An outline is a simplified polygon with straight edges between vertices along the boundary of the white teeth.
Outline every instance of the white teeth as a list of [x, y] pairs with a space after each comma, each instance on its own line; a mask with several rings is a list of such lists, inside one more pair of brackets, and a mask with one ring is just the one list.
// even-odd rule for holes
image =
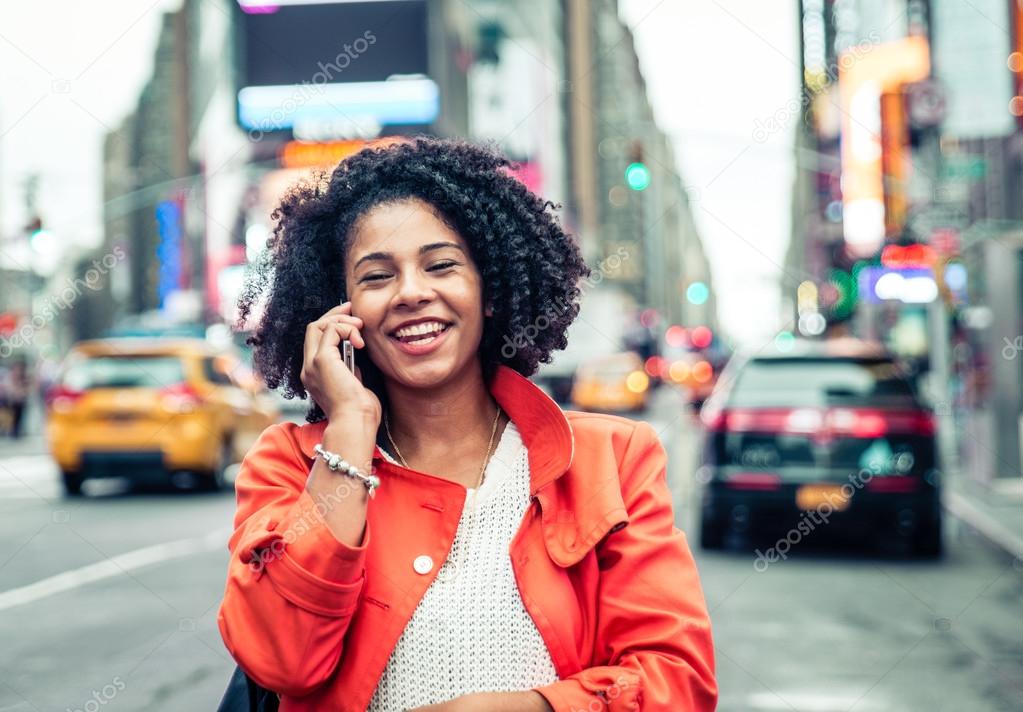
[[441, 331], [445, 328], [445, 324], [438, 322], [425, 322], [400, 329], [395, 332], [395, 336], [399, 338], [415, 335], [430, 334]]

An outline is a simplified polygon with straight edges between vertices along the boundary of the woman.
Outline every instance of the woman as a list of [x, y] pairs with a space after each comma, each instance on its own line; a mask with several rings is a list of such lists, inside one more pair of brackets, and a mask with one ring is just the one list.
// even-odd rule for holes
[[[283, 200], [263, 273], [242, 298], [243, 320], [262, 295], [266, 306], [254, 338], [256, 364], [269, 385], [313, 400], [308, 424], [270, 427], [245, 459], [237, 479], [238, 511], [219, 626], [229, 651], [256, 682], [281, 694], [282, 710], [432, 710], [437, 711], [712, 710], [717, 698], [710, 627], [697, 573], [682, 532], [674, 528], [664, 451], [650, 425], [607, 415], [564, 412], [526, 377], [566, 343], [565, 332], [578, 311], [578, 280], [590, 272], [546, 204], [509, 175], [505, 158], [465, 143], [424, 138], [359, 153], [339, 165], [326, 184], [298, 187]], [[339, 348], [346, 339], [356, 348], [355, 374], [345, 367]]]

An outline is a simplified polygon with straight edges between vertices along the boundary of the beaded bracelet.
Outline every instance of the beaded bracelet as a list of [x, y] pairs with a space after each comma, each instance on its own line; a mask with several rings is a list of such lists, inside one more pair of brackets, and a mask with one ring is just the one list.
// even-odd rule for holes
[[322, 458], [329, 469], [334, 472], [340, 472], [346, 475], [360, 480], [365, 486], [371, 499], [374, 495], [375, 489], [380, 486], [380, 478], [374, 474], [367, 474], [343, 459], [340, 455], [324, 450], [321, 443], [314, 445], [314, 452]]

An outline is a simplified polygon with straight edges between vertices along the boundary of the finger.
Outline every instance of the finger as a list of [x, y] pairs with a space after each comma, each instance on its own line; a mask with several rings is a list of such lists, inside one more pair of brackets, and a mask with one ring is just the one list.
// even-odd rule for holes
[[314, 370], [320, 372], [338, 362], [343, 360], [339, 346], [346, 334], [342, 332], [343, 326], [339, 325], [329, 324], [327, 328], [322, 331], [322, 336], [312, 360]]
[[319, 321], [313, 321], [307, 327], [304, 342], [303, 350], [304, 354], [304, 366], [308, 367], [316, 353], [323, 334], [323, 330], [320, 325]]
[[362, 320], [357, 317], [342, 315], [342, 316], [330, 318], [324, 325], [324, 329], [327, 324], [331, 324], [344, 325], [352, 328], [352, 335], [348, 337], [357, 348], [363, 348], [365, 345], [364, 339], [361, 334], [361, 329], [363, 324]]
[[362, 333], [358, 328], [363, 325], [361, 319], [357, 322], [350, 320], [350, 319], [359, 317], [346, 317], [343, 319], [337, 317], [333, 317], [323, 322], [323, 327], [324, 331], [332, 327], [344, 327], [349, 330], [344, 331], [348, 336], [341, 338], [349, 340], [356, 349], [361, 349], [365, 347], [366, 341], [362, 337]]
[[320, 325], [321, 330], [325, 328], [327, 324], [336, 323], [350, 324], [358, 328], [362, 328], [364, 324], [363, 320], [358, 317], [343, 314], [323, 318], [316, 323]]
[[351, 301], [346, 301], [324, 313], [321, 317], [321, 319], [339, 314], [351, 314], [352, 305]]
[[[345, 306], [350, 307], [349, 302], [332, 310], [319, 319], [309, 324], [307, 328], [304, 349], [304, 362], [308, 363], [315, 355], [324, 331], [330, 324], [338, 320], [353, 320], [360, 328], [363, 324], [362, 319], [344, 312], [332, 313]], [[352, 342], [359, 348], [364, 347], [365, 343], [360, 334], [358, 343]]]
[[331, 323], [323, 332], [316, 354], [316, 358], [325, 358], [329, 360], [340, 359], [340, 341], [346, 339], [352, 341], [353, 345], [362, 348], [358, 344], [364, 345], [361, 335], [353, 325], [347, 324]]
[[361, 349], [365, 348], [366, 344], [360, 330], [357, 326], [350, 325], [351, 329], [348, 338], [352, 343], [355, 348]]

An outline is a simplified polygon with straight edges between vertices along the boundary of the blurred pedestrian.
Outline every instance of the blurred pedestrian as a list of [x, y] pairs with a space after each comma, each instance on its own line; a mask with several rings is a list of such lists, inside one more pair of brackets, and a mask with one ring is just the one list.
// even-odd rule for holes
[[[554, 310], [548, 305], [578, 303], [578, 281], [589, 272], [575, 243], [561, 230], [551, 207], [513, 178], [504, 157], [462, 142], [420, 139], [359, 153], [340, 164], [326, 184], [297, 187], [284, 199], [271, 247], [272, 260], [241, 301], [242, 320], [264, 295], [266, 307], [254, 337], [256, 366], [269, 385], [312, 397], [309, 425], [281, 424], [267, 430], [240, 467], [230, 570], [218, 623], [227, 646], [246, 674], [280, 696], [282, 710], [557, 710], [589, 709], [709, 712], [717, 697], [710, 625], [697, 570], [682, 532], [675, 528], [663, 448], [651, 426], [614, 416], [564, 412], [527, 378], [564, 343], [577, 309]], [[345, 340], [356, 348], [356, 366], [348, 371], [339, 350]]]
[[59, 372], [59, 362], [49, 354], [44, 353], [40, 357], [36, 369], [37, 391], [40, 402], [46, 403], [51, 388], [56, 384]]
[[11, 426], [11, 411], [8, 403], [7, 392], [7, 376], [9, 371], [9, 367], [3, 363], [0, 363], [0, 434], [6, 436], [10, 436]]
[[4, 399], [10, 416], [9, 436], [18, 440], [23, 434], [23, 428], [25, 409], [30, 394], [31, 384], [27, 363], [24, 359], [18, 359], [11, 364], [4, 379]]

